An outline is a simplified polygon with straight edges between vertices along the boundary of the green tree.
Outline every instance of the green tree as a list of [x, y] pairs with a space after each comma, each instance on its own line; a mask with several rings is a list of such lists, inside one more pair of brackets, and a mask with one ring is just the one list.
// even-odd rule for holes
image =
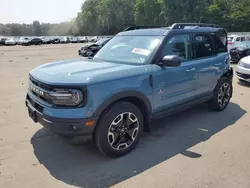
[[136, 0], [135, 11], [134, 16], [135, 14], [135, 23], [138, 25], [166, 25], [167, 23], [167, 16], [166, 18], [167, 8], [165, 2], [162, 0]]
[[40, 36], [41, 36], [42, 32], [40, 22], [38, 21], [34, 21], [33, 24], [33, 35]]

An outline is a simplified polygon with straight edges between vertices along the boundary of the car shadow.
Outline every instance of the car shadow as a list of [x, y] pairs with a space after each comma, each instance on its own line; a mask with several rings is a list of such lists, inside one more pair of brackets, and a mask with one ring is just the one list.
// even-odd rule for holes
[[123, 157], [115, 159], [108, 158], [100, 154], [94, 147], [92, 142], [81, 146], [72, 146], [58, 137], [48, 132], [44, 129], [41, 129], [35, 133], [31, 140], [34, 149], [34, 153], [39, 161], [50, 173], [56, 179], [74, 186], [91, 188], [102, 187], [109, 187], [141, 173], [146, 170], [178, 154], [196, 159], [202, 157], [201, 154], [188, 151], [188, 149], [195, 145], [210, 139], [214, 135], [227, 127], [232, 125], [246, 113], [238, 104], [230, 103], [227, 109], [222, 112], [215, 112], [209, 111], [205, 104], [196, 107], [165, 118], [157, 120], [152, 123], [153, 130], [149, 133], [143, 134], [140, 142], [136, 148], [130, 153]]
[[238, 81], [238, 84], [242, 86], [249, 87], [250, 87], [250, 83], [245, 81]]

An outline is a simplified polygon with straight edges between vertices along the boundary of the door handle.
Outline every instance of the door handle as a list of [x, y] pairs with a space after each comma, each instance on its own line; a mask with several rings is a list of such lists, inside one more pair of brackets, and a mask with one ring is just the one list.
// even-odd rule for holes
[[186, 69], [187, 72], [195, 71], [197, 69], [194, 68], [190, 68], [192, 69]]

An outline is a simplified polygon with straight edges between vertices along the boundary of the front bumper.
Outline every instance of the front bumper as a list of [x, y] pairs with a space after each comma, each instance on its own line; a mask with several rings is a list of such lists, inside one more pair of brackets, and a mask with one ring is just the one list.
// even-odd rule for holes
[[236, 76], [240, 79], [245, 81], [250, 82], [250, 69], [245, 68], [241, 66], [237, 65], [236, 70]]
[[7, 44], [5, 41], [5, 45], [15, 45], [16, 43], [11, 42], [7, 42]]
[[98, 117], [76, 119], [62, 118], [57, 118], [46, 115], [41, 112], [41, 109], [38, 108], [36, 102], [26, 99], [25, 103], [28, 109], [28, 113], [31, 118], [35, 123], [39, 123], [47, 129], [52, 132], [58, 135], [65, 136], [84, 136], [88, 137], [92, 136], [95, 127], [95, 123], [91, 126], [86, 126], [87, 121], [88, 122], [97, 122], [98, 118]]

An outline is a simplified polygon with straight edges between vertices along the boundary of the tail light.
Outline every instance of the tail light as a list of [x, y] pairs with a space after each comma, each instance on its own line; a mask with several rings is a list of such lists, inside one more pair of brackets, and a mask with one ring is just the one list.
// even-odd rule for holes
[[232, 41], [228, 41], [228, 44], [231, 45], [232, 45]]

